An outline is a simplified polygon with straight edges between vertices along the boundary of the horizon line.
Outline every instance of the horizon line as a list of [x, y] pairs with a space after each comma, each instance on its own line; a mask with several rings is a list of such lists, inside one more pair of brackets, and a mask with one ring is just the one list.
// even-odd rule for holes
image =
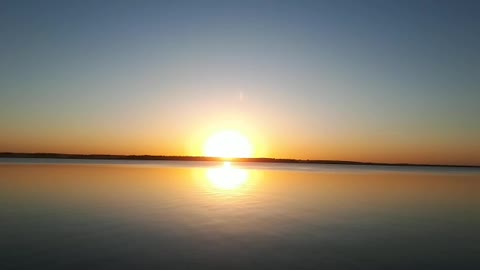
[[145, 154], [141, 155], [135, 154], [79, 154], [63, 153], [41, 152], [0, 152], [0, 158], [41, 158], [64, 159], [78, 159], [131, 160], [156, 160], [189, 161], [215, 161], [248, 162], [288, 163], [326, 164], [349, 165], [373, 165], [396, 166], [414, 166], [437, 167], [459, 167], [480, 168], [480, 165], [470, 165], [460, 164], [456, 165], [452, 164], [438, 164], [416, 163], [400, 163], [378, 162], [342, 160], [314, 159], [277, 158], [261, 157], [236, 157], [226, 158], [222, 157], [202, 156], [176, 155], [149, 155]]

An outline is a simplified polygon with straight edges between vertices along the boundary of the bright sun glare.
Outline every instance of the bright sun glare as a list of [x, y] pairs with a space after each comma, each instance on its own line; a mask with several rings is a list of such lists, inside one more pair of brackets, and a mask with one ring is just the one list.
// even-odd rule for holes
[[252, 157], [252, 146], [249, 140], [245, 136], [240, 133], [236, 131], [222, 131], [212, 135], [207, 141], [205, 145], [204, 151], [206, 156], [215, 157], [227, 158], [248, 157]]
[[248, 171], [241, 169], [232, 167], [229, 162], [225, 162], [224, 167], [214, 168], [210, 168], [207, 172], [207, 176], [211, 183], [214, 188], [221, 190], [234, 190], [239, 188], [247, 182], [248, 176]]

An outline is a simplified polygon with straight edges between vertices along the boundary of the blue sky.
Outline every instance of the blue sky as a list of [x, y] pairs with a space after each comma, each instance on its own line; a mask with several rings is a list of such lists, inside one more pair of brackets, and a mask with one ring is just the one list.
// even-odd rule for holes
[[[4, 131], [0, 145], [0, 151], [38, 151], [170, 154], [197, 154], [190, 142], [215, 129], [236, 128], [258, 139], [257, 145], [266, 145], [262, 155], [279, 157], [389, 161], [480, 163], [480, 107], [478, 103], [480, 99], [480, 34], [479, 3], [473, 1], [143, 1], [2, 1], [0, 13], [0, 128]], [[191, 134], [202, 134], [194, 139]]]

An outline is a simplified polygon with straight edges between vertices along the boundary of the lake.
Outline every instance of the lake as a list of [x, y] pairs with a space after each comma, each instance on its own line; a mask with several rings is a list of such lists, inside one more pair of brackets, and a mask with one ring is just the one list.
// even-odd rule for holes
[[362, 166], [301, 164], [236, 163], [157, 161], [58, 160], [50, 159], [5, 159], [0, 159], [0, 269], [326, 269], [480, 269], [480, 169], [471, 168]]

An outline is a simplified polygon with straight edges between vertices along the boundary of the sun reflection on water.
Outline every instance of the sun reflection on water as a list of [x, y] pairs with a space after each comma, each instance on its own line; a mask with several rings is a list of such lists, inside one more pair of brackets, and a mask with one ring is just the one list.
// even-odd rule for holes
[[248, 180], [249, 176], [248, 171], [246, 170], [232, 167], [231, 162], [225, 162], [222, 167], [215, 168], [211, 168], [207, 170], [207, 177], [213, 187], [220, 190], [234, 190], [238, 189], [244, 185], [245, 185]]

